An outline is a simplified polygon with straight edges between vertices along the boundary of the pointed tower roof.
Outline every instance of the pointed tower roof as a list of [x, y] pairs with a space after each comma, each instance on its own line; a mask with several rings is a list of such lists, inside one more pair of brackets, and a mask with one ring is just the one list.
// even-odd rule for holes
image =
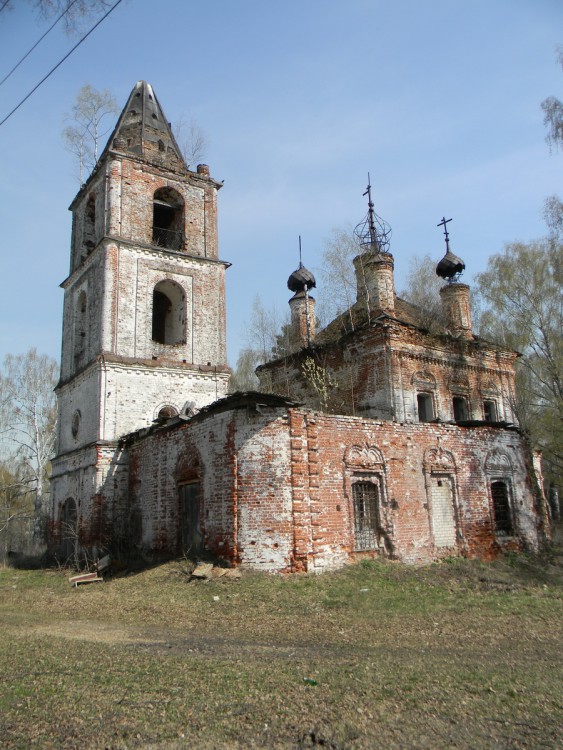
[[181, 151], [174, 137], [169, 123], [151, 85], [145, 81], [138, 81], [132, 91], [106, 147], [105, 152], [109, 150], [132, 154], [175, 170], [187, 170], [188, 168], [182, 156]]

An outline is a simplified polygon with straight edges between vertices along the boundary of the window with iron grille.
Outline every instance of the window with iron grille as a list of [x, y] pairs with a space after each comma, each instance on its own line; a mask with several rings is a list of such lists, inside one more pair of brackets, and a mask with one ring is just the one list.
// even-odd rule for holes
[[496, 536], [512, 536], [514, 532], [512, 516], [506, 482], [502, 481], [493, 481], [491, 484], [491, 493], [493, 505], [494, 525]]
[[352, 485], [352, 493], [354, 512], [355, 536], [355, 546], [357, 550], [378, 549], [378, 517], [379, 489], [376, 484], [369, 482], [357, 482]]

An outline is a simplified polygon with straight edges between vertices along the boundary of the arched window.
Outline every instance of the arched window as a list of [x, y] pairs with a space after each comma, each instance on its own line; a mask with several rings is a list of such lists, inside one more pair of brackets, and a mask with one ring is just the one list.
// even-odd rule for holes
[[167, 419], [178, 415], [178, 410], [174, 406], [170, 405], [165, 405], [159, 410], [157, 418], [160, 419]]
[[507, 484], [505, 481], [498, 480], [491, 482], [491, 493], [493, 508], [494, 529], [497, 536], [512, 536], [514, 532], [514, 528]]
[[153, 293], [152, 326], [152, 340], [162, 344], [175, 344], [184, 343], [186, 339], [186, 319], [184, 293], [180, 286], [169, 280], [160, 281], [154, 288]]
[[184, 202], [181, 195], [171, 188], [165, 187], [155, 191], [153, 199], [153, 227], [152, 240], [154, 244], [167, 249], [178, 250], [183, 249], [184, 239]]

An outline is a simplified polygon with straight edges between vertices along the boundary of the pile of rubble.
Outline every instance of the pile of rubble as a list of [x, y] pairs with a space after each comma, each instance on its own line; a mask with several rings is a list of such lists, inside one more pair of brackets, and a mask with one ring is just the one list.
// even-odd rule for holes
[[241, 578], [241, 573], [239, 569], [235, 568], [228, 568], [215, 566], [211, 563], [198, 563], [190, 575], [190, 580], [209, 580], [221, 578], [223, 579], [238, 580]]

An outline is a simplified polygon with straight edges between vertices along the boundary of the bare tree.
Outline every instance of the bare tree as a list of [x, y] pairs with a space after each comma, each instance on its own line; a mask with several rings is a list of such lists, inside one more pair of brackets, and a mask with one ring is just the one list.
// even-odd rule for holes
[[0, 422], [2, 426], [2, 448], [4, 459], [8, 461], [12, 473], [11, 484], [18, 487], [20, 492], [30, 492], [34, 498], [36, 517], [39, 521], [46, 486], [48, 467], [54, 452], [56, 424], [56, 411], [54, 389], [58, 373], [58, 366], [55, 360], [37, 353], [34, 348], [24, 354], [16, 355], [9, 354], [5, 357], [3, 370], [0, 374]]
[[[109, 9], [115, 0], [27, 0], [35, 7], [39, 21], [49, 21], [60, 17], [66, 33], [75, 34], [80, 32], [93, 20]], [[15, 6], [17, 0], [9, 0], [1, 6], [9, 10]]]
[[[544, 113], [544, 123], [548, 129], [546, 139], [551, 151], [556, 151], [563, 146], [563, 102], [556, 97], [550, 97], [542, 102], [541, 106]], [[549, 232], [549, 240], [555, 244], [563, 242], [563, 202], [554, 194], [546, 199], [544, 209], [544, 215]], [[559, 47], [557, 51], [557, 60], [563, 69], [563, 47]]]
[[486, 271], [478, 275], [477, 281], [488, 308], [482, 317], [485, 335], [521, 352], [517, 374], [519, 387], [517, 409], [521, 421], [529, 430], [535, 443], [542, 448], [553, 477], [560, 486], [563, 467], [563, 307], [561, 292], [563, 281], [563, 245], [542, 240], [528, 243], [512, 243], [506, 246], [504, 252], [490, 257]]
[[317, 405], [321, 411], [326, 413], [328, 410], [328, 406], [332, 391], [336, 387], [337, 383], [328, 369], [319, 364], [311, 357], [307, 357], [300, 367], [305, 381], [310, 391], [314, 394]]
[[443, 323], [444, 319], [439, 291], [445, 282], [438, 277], [435, 271], [436, 263], [428, 254], [423, 256], [414, 256], [410, 259], [405, 288], [399, 292], [399, 296], [417, 307], [417, 316], [422, 326], [429, 329], [433, 328], [438, 324]]
[[254, 300], [250, 322], [247, 326], [247, 334], [248, 348], [256, 353], [257, 364], [262, 364], [275, 358], [280, 332], [289, 322], [289, 311], [283, 317], [275, 307], [269, 308], [265, 307], [259, 295], [257, 295]]
[[232, 393], [239, 391], [246, 391], [257, 390], [259, 386], [259, 380], [255, 373], [256, 367], [261, 363], [260, 358], [257, 352], [251, 348], [246, 347], [240, 351], [235, 369], [229, 383], [229, 392]]
[[205, 155], [209, 145], [208, 140], [204, 132], [194, 119], [187, 120], [184, 116], [180, 116], [173, 125], [173, 130], [174, 136], [184, 159], [187, 165], [194, 167], [205, 159]]
[[[118, 103], [109, 90], [98, 91], [87, 83], [79, 91], [71, 112], [65, 116], [74, 123], [64, 128], [63, 137], [67, 149], [76, 156], [77, 161], [79, 182], [83, 184], [85, 175], [90, 173], [97, 162], [99, 155], [100, 141], [111, 129], [114, 116], [119, 113]], [[107, 119], [111, 114], [112, 118], [106, 126]]]
[[345, 311], [350, 310], [356, 299], [356, 280], [352, 260], [359, 254], [360, 249], [351, 227], [343, 227], [339, 228], [333, 228], [331, 237], [326, 240], [322, 255], [322, 268], [320, 274], [321, 283], [318, 295], [317, 313], [323, 322], [329, 322]]
[[[550, 96], [542, 102], [541, 107], [544, 113], [544, 123], [548, 129], [548, 133], [546, 139], [550, 149], [556, 150], [563, 146], [563, 102], [554, 96]], [[563, 47], [558, 47], [557, 52], [557, 59], [563, 70]]]

